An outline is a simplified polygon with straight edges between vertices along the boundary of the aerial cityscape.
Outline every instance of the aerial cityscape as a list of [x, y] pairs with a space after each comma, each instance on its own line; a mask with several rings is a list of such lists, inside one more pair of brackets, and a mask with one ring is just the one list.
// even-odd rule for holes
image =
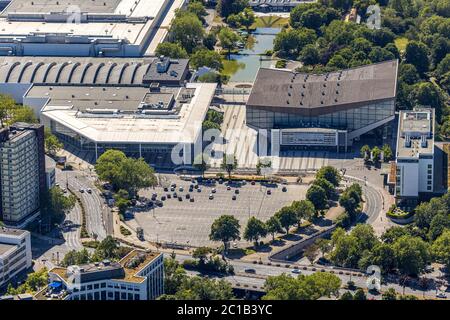
[[176, 301], [255, 301], [260, 308], [225, 309], [221, 315], [272, 315], [270, 300], [448, 300], [450, 296], [450, 1], [444, 0], [0, 0], [0, 303], [21, 300], [54, 301], [145, 300], [170, 300], [180, 308], [173, 315], [212, 317], [220, 311]]

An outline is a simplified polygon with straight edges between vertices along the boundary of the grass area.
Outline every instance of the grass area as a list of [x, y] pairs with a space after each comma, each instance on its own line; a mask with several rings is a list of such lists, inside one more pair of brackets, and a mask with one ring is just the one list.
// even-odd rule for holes
[[400, 38], [395, 39], [395, 44], [397, 48], [400, 52], [404, 52], [409, 41], [408, 39], [404, 37], [400, 37]]
[[278, 17], [276, 16], [264, 16], [260, 17], [257, 17], [254, 24], [251, 27], [252, 29], [257, 28], [263, 27], [268, 28], [281, 28], [288, 25], [289, 23], [289, 18]]
[[123, 236], [130, 236], [132, 233], [126, 228], [124, 226], [120, 226], [120, 231]]

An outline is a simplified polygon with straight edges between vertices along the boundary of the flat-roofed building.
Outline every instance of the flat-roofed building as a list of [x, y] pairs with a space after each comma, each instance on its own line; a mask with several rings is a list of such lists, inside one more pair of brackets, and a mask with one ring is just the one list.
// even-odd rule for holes
[[14, 278], [16, 276], [23, 271], [31, 267], [32, 263], [31, 245], [30, 234], [28, 231], [16, 229], [9, 229], [4, 227], [0, 227], [0, 288], [11, 282]]
[[49, 286], [35, 295], [35, 299], [44, 300], [154, 300], [164, 293], [164, 268], [163, 255], [160, 253], [138, 250], [133, 250], [121, 260], [118, 262], [111, 262], [107, 260], [97, 263], [73, 266], [69, 266], [68, 268], [56, 267], [49, 271]]
[[396, 174], [395, 195], [398, 206], [409, 208], [413, 208], [417, 203], [421, 194], [432, 194], [434, 191], [434, 176], [435, 172], [434, 157], [434, 147], [435, 113], [433, 108], [416, 108], [413, 110], [401, 111], [399, 115], [399, 122], [397, 139], [396, 158]]
[[[215, 93], [216, 83], [189, 83], [182, 87], [161, 87], [153, 84], [150, 88], [131, 86], [124, 87], [120, 86], [111, 87], [93, 86], [51, 86], [35, 85], [29, 90], [24, 98], [24, 104], [32, 106], [36, 110], [40, 110], [41, 120], [62, 142], [75, 148], [79, 151], [88, 153], [94, 162], [107, 149], [120, 149], [130, 156], [141, 157], [157, 168], [172, 168], [177, 165], [192, 163], [194, 147], [202, 138], [202, 124]], [[172, 153], [180, 154], [182, 163], [172, 162]]]
[[7, 128], [0, 129], [0, 157], [1, 161], [0, 176], [0, 191], [1, 196], [0, 207], [0, 218], [7, 226], [18, 228], [22, 228], [34, 221], [40, 216], [40, 198], [42, 193], [47, 189], [46, 182], [44, 144], [44, 125], [36, 124], [17, 123]]
[[[33, 84], [84, 86], [140, 86], [147, 87], [154, 82], [162, 85], [183, 86], [189, 71], [188, 59], [172, 59], [167, 57], [159, 58], [108, 58], [76, 57], [0, 57], [0, 93], [11, 95], [18, 103], [23, 104], [23, 97]], [[162, 59], [164, 68], [159, 68]], [[35, 110], [37, 115], [39, 110]]]
[[258, 73], [246, 106], [246, 124], [253, 129], [263, 129], [269, 131], [270, 144], [273, 152], [276, 148], [285, 149], [313, 146], [318, 147], [331, 147], [345, 150], [352, 145], [354, 140], [376, 128], [384, 125], [395, 119], [395, 104], [398, 61], [394, 60], [350, 69], [322, 74], [307, 74], [283, 70], [261, 68]]
[[176, 9], [183, 5], [185, 0], [115, 0], [103, 1], [81, 0], [42, 1], [20, 0], [11, 0], [0, 15], [0, 55], [33, 56], [123, 56], [128, 57], [133, 56], [154, 55], [157, 44], [165, 40]]
[[317, 2], [317, 0], [249, 0], [249, 5], [252, 9], [256, 11], [269, 12], [289, 12], [294, 8], [299, 5]]

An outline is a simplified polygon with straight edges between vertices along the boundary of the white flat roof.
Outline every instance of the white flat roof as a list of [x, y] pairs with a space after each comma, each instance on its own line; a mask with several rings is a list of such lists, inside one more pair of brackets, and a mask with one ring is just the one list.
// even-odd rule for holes
[[46, 117], [72, 130], [90, 140], [99, 143], [121, 143], [176, 144], [181, 142], [186, 143], [194, 143], [198, 135], [201, 131], [203, 120], [209, 107], [215, 93], [216, 83], [188, 83], [185, 88], [196, 89], [190, 103], [183, 104], [177, 118], [140, 118], [133, 115], [124, 115], [119, 118], [103, 117], [77, 117], [77, 110], [74, 110], [72, 106], [61, 106], [53, 105], [44, 107], [42, 111], [42, 116]]

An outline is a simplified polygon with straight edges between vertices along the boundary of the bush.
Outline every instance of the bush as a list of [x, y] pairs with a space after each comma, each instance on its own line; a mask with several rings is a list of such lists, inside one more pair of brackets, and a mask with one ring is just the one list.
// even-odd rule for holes
[[399, 208], [394, 204], [395, 205], [392, 205], [386, 214], [389, 217], [395, 219], [407, 219], [414, 215], [414, 212], [406, 212], [402, 210]]
[[122, 235], [126, 236], [130, 236], [132, 234], [128, 229], [123, 226], [120, 226], [120, 231]]
[[286, 68], [287, 64], [287, 61], [285, 60], [278, 60], [276, 63], [275, 67], [278, 68]]

